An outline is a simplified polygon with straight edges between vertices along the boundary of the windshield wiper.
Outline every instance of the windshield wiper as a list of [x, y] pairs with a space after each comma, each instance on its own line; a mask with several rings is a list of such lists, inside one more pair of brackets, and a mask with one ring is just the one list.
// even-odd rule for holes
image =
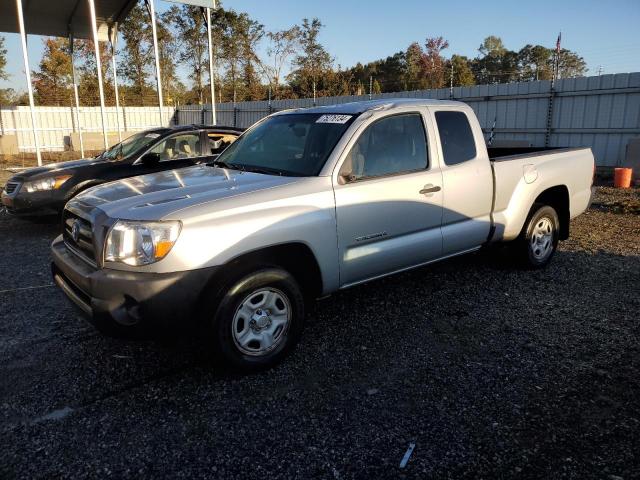
[[239, 170], [243, 170], [242, 166], [240, 166], [222, 161], [216, 160], [215, 160], [209, 164], [214, 166], [228, 169]]
[[275, 175], [282, 176], [283, 172], [280, 170], [267, 167], [262, 167], [247, 165], [243, 165], [241, 170], [254, 173], [258, 173], [270, 175]]

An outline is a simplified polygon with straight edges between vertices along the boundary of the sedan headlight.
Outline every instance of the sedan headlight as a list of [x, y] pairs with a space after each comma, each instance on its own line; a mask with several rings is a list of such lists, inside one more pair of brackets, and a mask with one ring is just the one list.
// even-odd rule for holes
[[117, 221], [109, 232], [106, 241], [104, 258], [105, 262], [119, 262], [135, 266], [151, 264], [160, 260], [168, 254], [178, 238], [181, 228], [181, 221], [151, 222]]
[[24, 186], [29, 193], [41, 191], [51, 190], [60, 188], [72, 175], [64, 175], [66, 176], [51, 177], [43, 179], [26, 182]]

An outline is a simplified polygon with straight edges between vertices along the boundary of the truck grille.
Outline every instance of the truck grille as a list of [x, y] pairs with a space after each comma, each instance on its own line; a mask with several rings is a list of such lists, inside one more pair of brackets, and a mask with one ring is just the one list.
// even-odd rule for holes
[[93, 240], [93, 235], [92, 226], [90, 222], [65, 209], [63, 213], [63, 237], [66, 244], [72, 251], [91, 264], [95, 266], [96, 262]]
[[8, 194], [16, 193], [20, 186], [20, 183], [16, 182], [7, 182], [5, 186], [5, 192]]

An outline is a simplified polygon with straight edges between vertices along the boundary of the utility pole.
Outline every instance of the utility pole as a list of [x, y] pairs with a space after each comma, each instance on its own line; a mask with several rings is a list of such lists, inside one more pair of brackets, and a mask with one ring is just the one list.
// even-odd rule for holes
[[316, 83], [314, 78], [313, 83], [313, 106], [316, 106]]
[[599, 65], [597, 71], [598, 76], [601, 76], [603, 74], [603, 70], [604, 70], [602, 65]]
[[369, 84], [369, 100], [373, 99], [372, 98], [372, 93], [373, 79], [372, 75], [370, 75]]

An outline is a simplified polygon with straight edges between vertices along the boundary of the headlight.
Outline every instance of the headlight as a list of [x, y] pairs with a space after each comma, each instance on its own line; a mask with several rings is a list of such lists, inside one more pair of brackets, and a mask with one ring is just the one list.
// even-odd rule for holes
[[104, 258], [105, 262], [119, 262], [135, 266], [151, 264], [160, 260], [169, 253], [176, 241], [181, 229], [181, 223], [177, 221], [157, 222], [145, 222], [117, 221], [108, 234], [106, 241]]
[[53, 177], [33, 181], [25, 183], [25, 187], [28, 193], [39, 191], [43, 191], [57, 189], [69, 179], [72, 176], [70, 175], [63, 176]]

